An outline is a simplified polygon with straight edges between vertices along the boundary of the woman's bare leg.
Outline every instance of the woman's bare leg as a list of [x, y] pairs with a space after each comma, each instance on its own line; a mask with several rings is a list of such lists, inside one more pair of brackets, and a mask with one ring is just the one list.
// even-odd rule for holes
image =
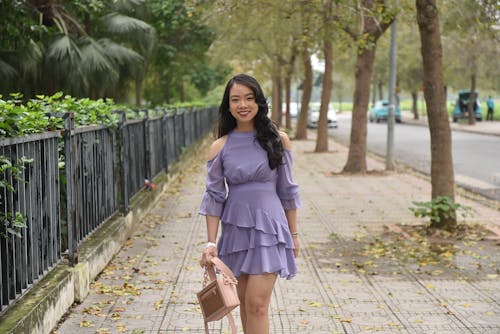
[[249, 275], [245, 274], [242, 274], [238, 279], [238, 283], [237, 288], [238, 296], [240, 300], [240, 316], [243, 329], [243, 330], [245, 334], [247, 333], [246, 326], [246, 316], [245, 297], [248, 280]]
[[245, 316], [241, 318], [244, 319], [244, 334], [269, 334], [269, 308], [271, 296], [276, 281], [277, 275], [275, 274], [263, 274], [261, 275], [247, 275], [244, 285], [244, 308], [240, 311], [245, 313]]

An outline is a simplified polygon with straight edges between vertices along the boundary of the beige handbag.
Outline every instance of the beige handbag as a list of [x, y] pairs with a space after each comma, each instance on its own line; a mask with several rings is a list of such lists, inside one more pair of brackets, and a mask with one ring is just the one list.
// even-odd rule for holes
[[[230, 312], [240, 304], [236, 288], [237, 280], [230, 269], [218, 258], [215, 257], [211, 260], [214, 266], [209, 266], [205, 268], [205, 275], [202, 290], [197, 293], [198, 300], [203, 314], [205, 325], [205, 332], [208, 334], [208, 322], [219, 320], [227, 316], [233, 334], [236, 334], [236, 325]], [[215, 269], [219, 272], [218, 276]]]

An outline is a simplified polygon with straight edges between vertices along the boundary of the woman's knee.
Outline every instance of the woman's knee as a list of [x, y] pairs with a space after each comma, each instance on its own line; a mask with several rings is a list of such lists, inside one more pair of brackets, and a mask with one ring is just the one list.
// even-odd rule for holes
[[269, 305], [269, 301], [265, 298], [263, 298], [247, 296], [247, 297], [244, 303], [245, 305], [245, 310], [247, 314], [247, 315], [260, 317], [258, 316], [266, 316], [268, 313]]

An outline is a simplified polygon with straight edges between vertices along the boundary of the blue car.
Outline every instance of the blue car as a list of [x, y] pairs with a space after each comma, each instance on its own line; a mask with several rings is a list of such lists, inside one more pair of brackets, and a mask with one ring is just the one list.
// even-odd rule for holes
[[[369, 113], [369, 120], [370, 122], [374, 122], [374, 121], [378, 123], [381, 120], [386, 120], [388, 119], [389, 111], [389, 101], [387, 100], [380, 100], [375, 103], [375, 104], [371, 109]], [[397, 123], [401, 123], [401, 111], [399, 107], [400, 106], [398, 106], [395, 111], [395, 119]]]
[[[468, 118], [468, 103], [470, 95], [471, 95], [469, 90], [462, 90], [458, 92], [458, 96], [453, 110], [453, 122], [458, 122], [459, 119], [464, 118]], [[475, 92], [475, 99], [473, 107], [474, 116], [477, 121], [482, 121], [482, 109], [481, 104], [478, 98], [478, 94], [479, 93]]]

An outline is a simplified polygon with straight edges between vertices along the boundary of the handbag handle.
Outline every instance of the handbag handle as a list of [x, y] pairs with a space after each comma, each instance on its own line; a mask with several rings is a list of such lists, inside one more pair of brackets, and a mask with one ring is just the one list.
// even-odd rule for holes
[[228, 280], [230, 284], [237, 285], [238, 282], [230, 268], [222, 261], [218, 258], [216, 257], [212, 257], [210, 261], [212, 262], [213, 266], [207, 266], [206, 270], [207, 270], [208, 273], [211, 280], [215, 280], [216, 278], [216, 274], [214, 268], [214, 267], [221, 271], [224, 277], [224, 278]]

